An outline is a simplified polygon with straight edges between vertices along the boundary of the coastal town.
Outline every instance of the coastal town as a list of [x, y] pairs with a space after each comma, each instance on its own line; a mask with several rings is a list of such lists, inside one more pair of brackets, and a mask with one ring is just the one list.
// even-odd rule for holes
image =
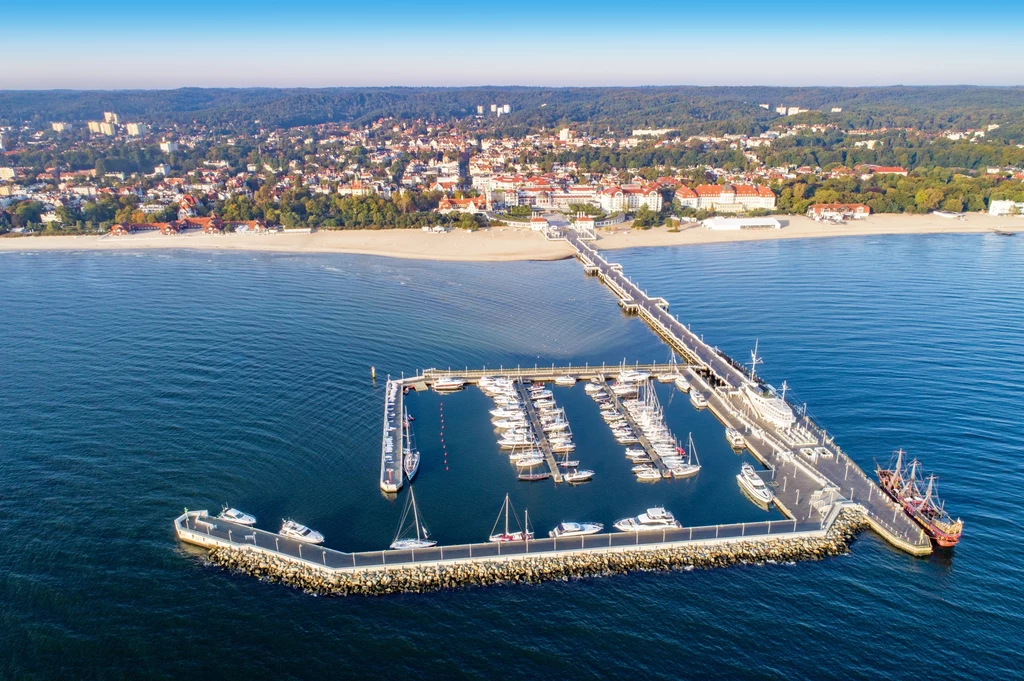
[[[921, 185], [938, 171], [883, 163], [886, 149], [910, 138], [933, 146], [979, 148], [1002, 127], [994, 122], [981, 128], [928, 133], [904, 128], [846, 129], [827, 119], [843, 111], [811, 112], [797, 107], [758, 105], [779, 116], [761, 133], [684, 135], [671, 128], [594, 133], [567, 126], [510, 136], [494, 124], [517, 113], [512, 104], [480, 104], [475, 115], [455, 122], [382, 118], [365, 125], [335, 123], [248, 131], [216, 130], [206, 126], [129, 121], [115, 111], [97, 112], [95, 120], [37, 123], [3, 127], [0, 136], [0, 232], [15, 234], [107, 234], [111, 236], [238, 233], [255, 235], [265, 231], [402, 227], [441, 231], [504, 225], [542, 230], [548, 223], [544, 215], [556, 213], [587, 228], [630, 226], [637, 228], [698, 222], [710, 229], [780, 228], [779, 215], [801, 215], [833, 225], [887, 212], [934, 213], [944, 217], [961, 217], [969, 211], [1009, 217], [1024, 214], [1024, 161], [950, 173], [948, 192]], [[830, 149], [842, 149], [846, 163], [804, 164], [778, 162], [784, 149], [822, 144], [826, 137]]]

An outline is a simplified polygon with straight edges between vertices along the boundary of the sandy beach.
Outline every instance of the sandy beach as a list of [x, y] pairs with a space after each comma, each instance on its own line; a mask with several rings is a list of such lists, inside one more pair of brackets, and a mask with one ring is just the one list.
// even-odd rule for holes
[[[121, 237], [99, 236], [40, 236], [0, 238], [0, 251], [91, 250], [195, 249], [317, 253], [334, 252], [429, 260], [474, 261], [556, 260], [573, 256], [573, 250], [564, 242], [546, 240], [541, 233], [516, 228], [497, 227], [472, 233], [457, 230], [441, 234], [412, 230], [359, 230], [253, 235], [238, 234], [161, 236], [145, 235]], [[627, 248], [809, 238], [897, 234], [986, 233], [996, 229], [1018, 232], [1024, 231], [1024, 218], [1012, 217], [999, 218], [975, 213], [960, 220], [932, 216], [898, 215], [879, 215], [841, 225], [822, 224], [804, 217], [782, 218], [786, 224], [781, 230], [711, 231], [699, 225], [684, 225], [675, 233], [663, 228], [636, 230], [625, 228], [599, 232], [598, 249], [609, 250]]]

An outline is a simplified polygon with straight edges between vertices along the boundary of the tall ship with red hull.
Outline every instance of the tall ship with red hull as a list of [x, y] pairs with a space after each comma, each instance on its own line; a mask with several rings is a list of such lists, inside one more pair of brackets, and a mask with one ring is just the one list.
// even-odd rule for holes
[[964, 523], [959, 518], [954, 521], [944, 508], [944, 503], [938, 497], [934, 474], [924, 478], [921, 465], [916, 459], [905, 464], [905, 452], [901, 449], [895, 452], [888, 468], [883, 468], [879, 464], [876, 471], [881, 488], [899, 504], [909, 516], [913, 518], [940, 547], [952, 547], [960, 540]]

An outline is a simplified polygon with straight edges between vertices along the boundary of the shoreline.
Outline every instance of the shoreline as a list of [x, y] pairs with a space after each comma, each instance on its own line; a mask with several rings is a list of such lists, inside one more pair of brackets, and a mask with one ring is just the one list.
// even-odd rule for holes
[[[574, 250], [564, 242], [546, 240], [542, 234], [524, 228], [497, 227], [471, 233], [458, 230], [441, 234], [412, 230], [327, 230], [304, 234], [239, 234], [111, 237], [107, 235], [0, 237], [0, 252], [179, 249], [300, 253], [342, 253], [411, 259], [462, 262], [552, 261], [574, 257]], [[696, 224], [683, 225], [673, 233], [663, 226], [642, 231], [625, 228], [599, 232], [596, 247], [603, 251], [634, 248], [836, 237], [917, 234], [982, 234], [1002, 230], [1018, 233], [1024, 231], [1024, 218], [999, 218], [981, 214], [967, 216], [963, 221], [931, 216], [883, 214], [841, 225], [822, 224], [801, 216], [783, 218], [786, 226], [778, 230], [713, 231]]]

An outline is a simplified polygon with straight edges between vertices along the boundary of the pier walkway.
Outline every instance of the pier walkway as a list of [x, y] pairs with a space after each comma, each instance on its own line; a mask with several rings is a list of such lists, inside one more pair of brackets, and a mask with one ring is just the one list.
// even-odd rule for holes
[[403, 468], [404, 437], [403, 418], [403, 395], [404, 385], [402, 381], [393, 380], [389, 378], [386, 383], [381, 460], [380, 487], [385, 493], [395, 493], [402, 487], [404, 479]]
[[843, 499], [863, 505], [873, 529], [892, 544], [914, 555], [925, 555], [931, 552], [931, 542], [925, 533], [835, 444], [834, 439], [803, 412], [794, 408], [796, 423], [784, 430], [777, 428], [751, 407], [744, 389], [753, 382], [742, 365], [706, 343], [667, 311], [663, 299], [651, 297], [624, 275], [621, 265], [610, 263], [570, 228], [562, 231], [567, 242], [574, 247], [586, 271], [595, 273], [616, 295], [623, 309], [639, 316], [686, 360], [693, 385], [708, 397], [710, 408], [723, 423], [744, 433], [751, 451], [760, 460], [774, 470], [775, 489], [782, 505], [793, 518], [809, 518], [827, 499]]
[[663, 478], [669, 477], [670, 474], [660, 455], [646, 436], [643, 429], [638, 425], [617, 395], [606, 386], [606, 391], [619, 414], [623, 416], [627, 422], [651, 460], [657, 468]]
[[438, 546], [426, 549], [395, 551], [343, 552], [286, 538], [276, 534], [211, 517], [204, 511], [188, 511], [174, 520], [175, 533], [181, 541], [205, 548], [225, 548], [253, 551], [284, 560], [317, 568], [329, 573], [385, 570], [403, 567], [428, 567], [464, 563], [502, 561], [547, 556], [555, 557], [583, 553], [643, 551], [698, 545], [715, 545], [755, 540], [768, 542], [773, 540], [823, 537], [842, 509], [837, 505], [825, 520], [813, 521], [778, 520], [750, 523], [694, 527], [643, 533], [607, 533], [578, 537], [502, 543], [484, 543]]
[[532, 399], [522, 382], [515, 381], [515, 387], [523, 403], [539, 446], [544, 454], [550, 474], [555, 483], [564, 482], [558, 466], [555, 456]]

